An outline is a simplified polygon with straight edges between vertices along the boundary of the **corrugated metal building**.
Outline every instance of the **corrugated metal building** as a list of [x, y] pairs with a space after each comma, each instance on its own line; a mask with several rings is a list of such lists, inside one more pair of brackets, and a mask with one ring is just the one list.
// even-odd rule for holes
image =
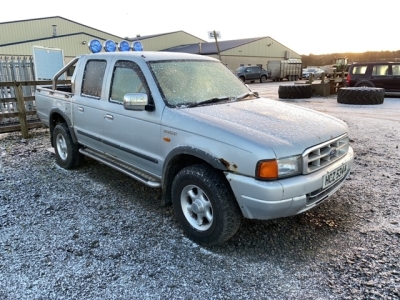
[[[283, 60], [292, 58], [301, 59], [300, 55], [270, 37], [261, 37], [259, 38], [253, 38], [225, 41], [218, 41], [218, 47], [217, 47], [216, 42], [210, 43], [202, 43], [187, 45], [181, 45], [163, 50], [165, 51], [182, 52], [200, 54], [210, 56], [219, 59], [219, 55], [222, 62], [231, 69], [234, 70], [240, 66], [249, 65], [259, 65], [266, 68], [269, 60]], [[218, 56], [218, 48], [220, 52]]]
[[[63, 50], [66, 62], [79, 55], [85, 53], [89, 53], [88, 46], [88, 42], [93, 39], [98, 39], [103, 42], [109, 39], [118, 42], [125, 38], [116, 36], [64, 18], [56, 16], [52, 17], [0, 23], [0, 56], [25, 56], [32, 55], [32, 47], [35, 46], [58, 48]], [[144, 37], [134, 38], [140, 40], [146, 50], [156, 51], [182, 44], [196, 43], [205, 41], [182, 31]]]
[[[32, 46], [39, 46], [63, 49], [66, 63], [78, 55], [89, 52], [87, 44], [90, 40], [95, 38], [103, 42], [109, 39], [119, 42], [124, 38], [92, 28], [82, 24], [58, 16], [42, 18], [0, 23], [0, 56], [32, 56]], [[265, 68], [269, 60], [281, 60], [291, 58], [301, 58], [300, 55], [270, 37], [255, 38], [227, 41], [218, 41], [220, 52], [221, 61], [231, 69], [234, 70], [242, 65], [260, 65]], [[128, 40], [138, 40], [142, 43], [145, 50], [152, 51], [167, 51], [195, 53], [219, 58], [216, 42], [207, 42], [183, 31], [133, 38]]]

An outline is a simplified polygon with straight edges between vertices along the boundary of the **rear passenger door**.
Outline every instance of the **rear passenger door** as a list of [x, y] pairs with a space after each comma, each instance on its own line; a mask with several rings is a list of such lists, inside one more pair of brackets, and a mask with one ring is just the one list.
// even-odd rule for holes
[[249, 68], [248, 79], [252, 81], [259, 79], [258, 78], [257, 67], [249, 67], [248, 70]]
[[107, 66], [106, 60], [94, 59], [89, 59], [84, 66], [84, 71], [81, 78], [76, 78], [77, 81], [81, 82], [81, 84], [75, 92], [72, 106], [73, 124], [79, 143], [80, 143], [91, 148], [101, 150], [103, 145], [102, 140], [102, 115], [99, 109], [102, 101], [101, 98], [103, 91], [105, 73]]
[[385, 63], [381, 64], [377, 64], [373, 66], [371, 76], [371, 81], [375, 86], [376, 87], [381, 88], [385, 88], [389, 86], [390, 85], [391, 77], [389, 73], [389, 64]]

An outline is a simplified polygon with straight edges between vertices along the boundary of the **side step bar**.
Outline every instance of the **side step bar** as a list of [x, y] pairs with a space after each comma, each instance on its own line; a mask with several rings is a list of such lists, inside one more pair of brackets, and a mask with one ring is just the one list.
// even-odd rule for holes
[[156, 188], [161, 187], [161, 183], [159, 179], [131, 166], [111, 157], [104, 154], [88, 148], [80, 148], [79, 152], [86, 156], [98, 161], [119, 171], [148, 186]]

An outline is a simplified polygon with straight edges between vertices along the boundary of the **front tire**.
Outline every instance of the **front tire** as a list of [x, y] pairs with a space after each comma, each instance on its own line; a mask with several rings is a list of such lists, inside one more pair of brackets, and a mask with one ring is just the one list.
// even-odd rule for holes
[[189, 166], [183, 169], [177, 174], [172, 183], [172, 201], [175, 214], [180, 224], [188, 237], [197, 243], [208, 246], [220, 244], [226, 241], [236, 233], [241, 223], [241, 212], [233, 194], [223, 175], [210, 167], [202, 164]]
[[79, 146], [73, 142], [71, 135], [67, 126], [65, 123], [60, 123], [55, 126], [53, 133], [53, 143], [55, 151], [57, 164], [65, 169], [71, 169], [77, 166], [82, 162], [83, 158], [82, 154], [79, 151]]

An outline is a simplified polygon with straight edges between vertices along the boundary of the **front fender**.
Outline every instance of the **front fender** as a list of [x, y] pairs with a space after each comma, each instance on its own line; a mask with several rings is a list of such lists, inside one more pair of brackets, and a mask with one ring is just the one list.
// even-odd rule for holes
[[207, 163], [216, 169], [220, 170], [225, 171], [230, 167], [229, 163], [222, 158], [218, 158], [205, 151], [200, 149], [187, 146], [180, 146], [173, 149], [166, 157], [163, 168], [162, 175], [162, 185], [163, 191], [162, 204], [165, 205], [168, 203], [171, 203], [171, 189], [173, 180], [176, 175], [181, 169], [189, 164], [196, 163], [200, 161]]
[[205, 151], [201, 149], [195, 148], [188, 146], [180, 146], [175, 148], [166, 156], [166, 158], [164, 164], [163, 170], [163, 174], [164, 176], [168, 167], [168, 166], [173, 158], [180, 155], [188, 155], [196, 157], [209, 164], [215, 168], [223, 171], [228, 170], [226, 164], [222, 158], [218, 158]]

